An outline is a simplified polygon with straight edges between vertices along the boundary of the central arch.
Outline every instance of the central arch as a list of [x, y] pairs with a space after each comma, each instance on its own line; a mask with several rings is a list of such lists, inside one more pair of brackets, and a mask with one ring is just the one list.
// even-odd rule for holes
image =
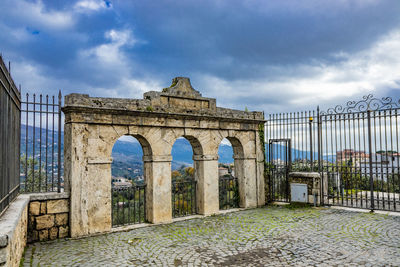
[[[172, 215], [173, 218], [186, 216], [196, 214], [197, 212], [197, 183], [199, 175], [198, 168], [193, 161], [195, 155], [202, 155], [203, 151], [200, 143], [194, 136], [185, 136], [177, 137], [171, 149], [172, 158], [171, 187]], [[185, 161], [180, 163], [180, 167], [176, 166], [177, 162], [177, 159]]]
[[[143, 163], [143, 154], [151, 155], [151, 148], [147, 141], [142, 136], [136, 135], [141, 141], [131, 135], [123, 135], [115, 142], [112, 151], [112, 158], [111, 173], [112, 177], [111, 194], [111, 201], [112, 209], [111, 218], [113, 227], [129, 224], [141, 223], [146, 221], [146, 184], [146, 180]], [[146, 152], [142, 153], [145, 148]]]

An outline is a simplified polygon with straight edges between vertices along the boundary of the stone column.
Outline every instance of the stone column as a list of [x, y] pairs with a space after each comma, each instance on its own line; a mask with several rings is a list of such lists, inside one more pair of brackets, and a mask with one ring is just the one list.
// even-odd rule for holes
[[240, 200], [239, 206], [243, 208], [250, 208], [257, 207], [258, 190], [257, 189], [257, 180], [256, 159], [255, 155], [251, 155], [246, 157], [234, 155], [235, 173], [238, 179]]
[[71, 237], [77, 237], [110, 231], [111, 227], [111, 168], [112, 158], [98, 152], [100, 147], [98, 138], [88, 138], [88, 126], [85, 124], [76, 124], [72, 123], [65, 126], [65, 178], [70, 196], [70, 225]]
[[147, 186], [146, 187], [146, 208], [147, 220], [152, 223], [164, 223], [172, 221], [171, 186], [171, 165], [172, 155], [153, 155], [151, 156], [143, 156], [145, 177]]
[[219, 203], [218, 162], [218, 155], [195, 155], [193, 156], [195, 171], [195, 178], [197, 182], [196, 196], [198, 213], [204, 215], [208, 215], [218, 213], [219, 209]]

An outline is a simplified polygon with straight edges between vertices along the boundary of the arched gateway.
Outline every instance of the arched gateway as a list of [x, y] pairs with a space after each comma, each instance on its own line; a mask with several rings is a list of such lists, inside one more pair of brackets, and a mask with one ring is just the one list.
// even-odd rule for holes
[[193, 89], [188, 78], [179, 77], [173, 79], [172, 86], [159, 92], [152, 91], [144, 94], [144, 99], [99, 98], [81, 94], [71, 94], [66, 96], [63, 111], [65, 115], [65, 176], [66, 190], [70, 192], [71, 203], [70, 224], [72, 237], [76, 237], [101, 232], [105, 232], [111, 230], [111, 154], [114, 142], [123, 135], [133, 135], [141, 144], [143, 149], [144, 177], [146, 184], [146, 212], [148, 221], [154, 223], [168, 222], [172, 220], [171, 211], [171, 152], [172, 146], [177, 138], [184, 137], [190, 142], [193, 148], [193, 158], [196, 171], [195, 178], [197, 182], [196, 197], [198, 213], [206, 215], [218, 213], [219, 209], [218, 180], [218, 147], [224, 137], [231, 141], [234, 151], [235, 171], [239, 184], [240, 206], [246, 208], [264, 205], [265, 201], [264, 192], [263, 166], [264, 157], [259, 135], [259, 124], [264, 123], [263, 112], [249, 112], [216, 107], [216, 99], [202, 97], [200, 93]]

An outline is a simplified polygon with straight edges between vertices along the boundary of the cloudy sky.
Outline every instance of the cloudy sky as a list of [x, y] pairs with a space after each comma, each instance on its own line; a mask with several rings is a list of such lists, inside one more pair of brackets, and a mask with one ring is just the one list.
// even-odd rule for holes
[[145, 91], [161, 89], [170, 85], [172, 77], [186, 76], [191, 78], [192, 85], [205, 96], [217, 98], [217, 105], [238, 109], [263, 110], [268, 113], [309, 109], [319, 105], [326, 107], [358, 98], [370, 92], [377, 96], [400, 96], [400, 1], [394, 0], [220, 0], [145, 1], [101, 0], [58, 1], [54, 0], [0, 0], [0, 8], [3, 12], [0, 21], [0, 51], [5, 59], [12, 61], [12, 74], [15, 82], [22, 85], [23, 92], [55, 94], [59, 88], [65, 94], [74, 92], [87, 93], [93, 96], [139, 98]]

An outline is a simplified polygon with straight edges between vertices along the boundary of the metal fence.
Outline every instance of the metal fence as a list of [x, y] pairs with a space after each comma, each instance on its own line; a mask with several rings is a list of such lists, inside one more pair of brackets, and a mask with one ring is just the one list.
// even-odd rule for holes
[[197, 213], [196, 202], [196, 181], [191, 178], [186, 179], [174, 180], [172, 182], [172, 216], [173, 218], [186, 216], [195, 214]]
[[40, 95], [33, 94], [33, 96], [26, 94], [25, 101], [22, 101], [21, 132], [21, 162], [20, 166], [21, 170], [21, 192], [59, 192], [63, 191], [62, 160], [62, 115], [61, 108], [62, 96], [60, 91], [58, 96]]
[[142, 223], [146, 221], [146, 185], [136, 185], [126, 188], [112, 188], [112, 224], [114, 227], [123, 225], [132, 224]]
[[20, 161], [19, 156], [20, 134], [20, 121], [21, 103], [20, 94], [12, 79], [9, 69], [5, 65], [2, 56], [0, 55], [0, 120], [0, 203], [0, 215], [5, 211], [9, 204], [19, 193], [19, 170], [18, 166]]
[[352, 207], [396, 211], [400, 211], [400, 186], [399, 167], [400, 155], [399, 151], [400, 109], [399, 102], [393, 102], [391, 98], [376, 99], [371, 95], [367, 95], [360, 101], [349, 101], [346, 106], [338, 106], [320, 114], [320, 153], [321, 157], [320, 164], [321, 173], [326, 182], [326, 186], [322, 188], [323, 194], [328, 204], [347, 206]]
[[322, 200], [325, 204], [338, 205], [361, 208], [400, 211], [400, 158], [399, 143], [400, 101], [395, 102], [389, 97], [378, 99], [369, 94], [359, 101], [350, 101], [344, 106], [339, 105], [324, 111], [319, 110], [304, 112], [271, 115], [266, 124], [266, 134], [269, 145], [267, 155], [270, 183], [271, 200], [288, 201], [288, 171], [319, 171], [322, 177], [321, 190]]
[[238, 180], [237, 178], [232, 176], [227, 176], [229, 177], [220, 177], [219, 180], [219, 209], [222, 210], [230, 209], [239, 207], [239, 195]]

